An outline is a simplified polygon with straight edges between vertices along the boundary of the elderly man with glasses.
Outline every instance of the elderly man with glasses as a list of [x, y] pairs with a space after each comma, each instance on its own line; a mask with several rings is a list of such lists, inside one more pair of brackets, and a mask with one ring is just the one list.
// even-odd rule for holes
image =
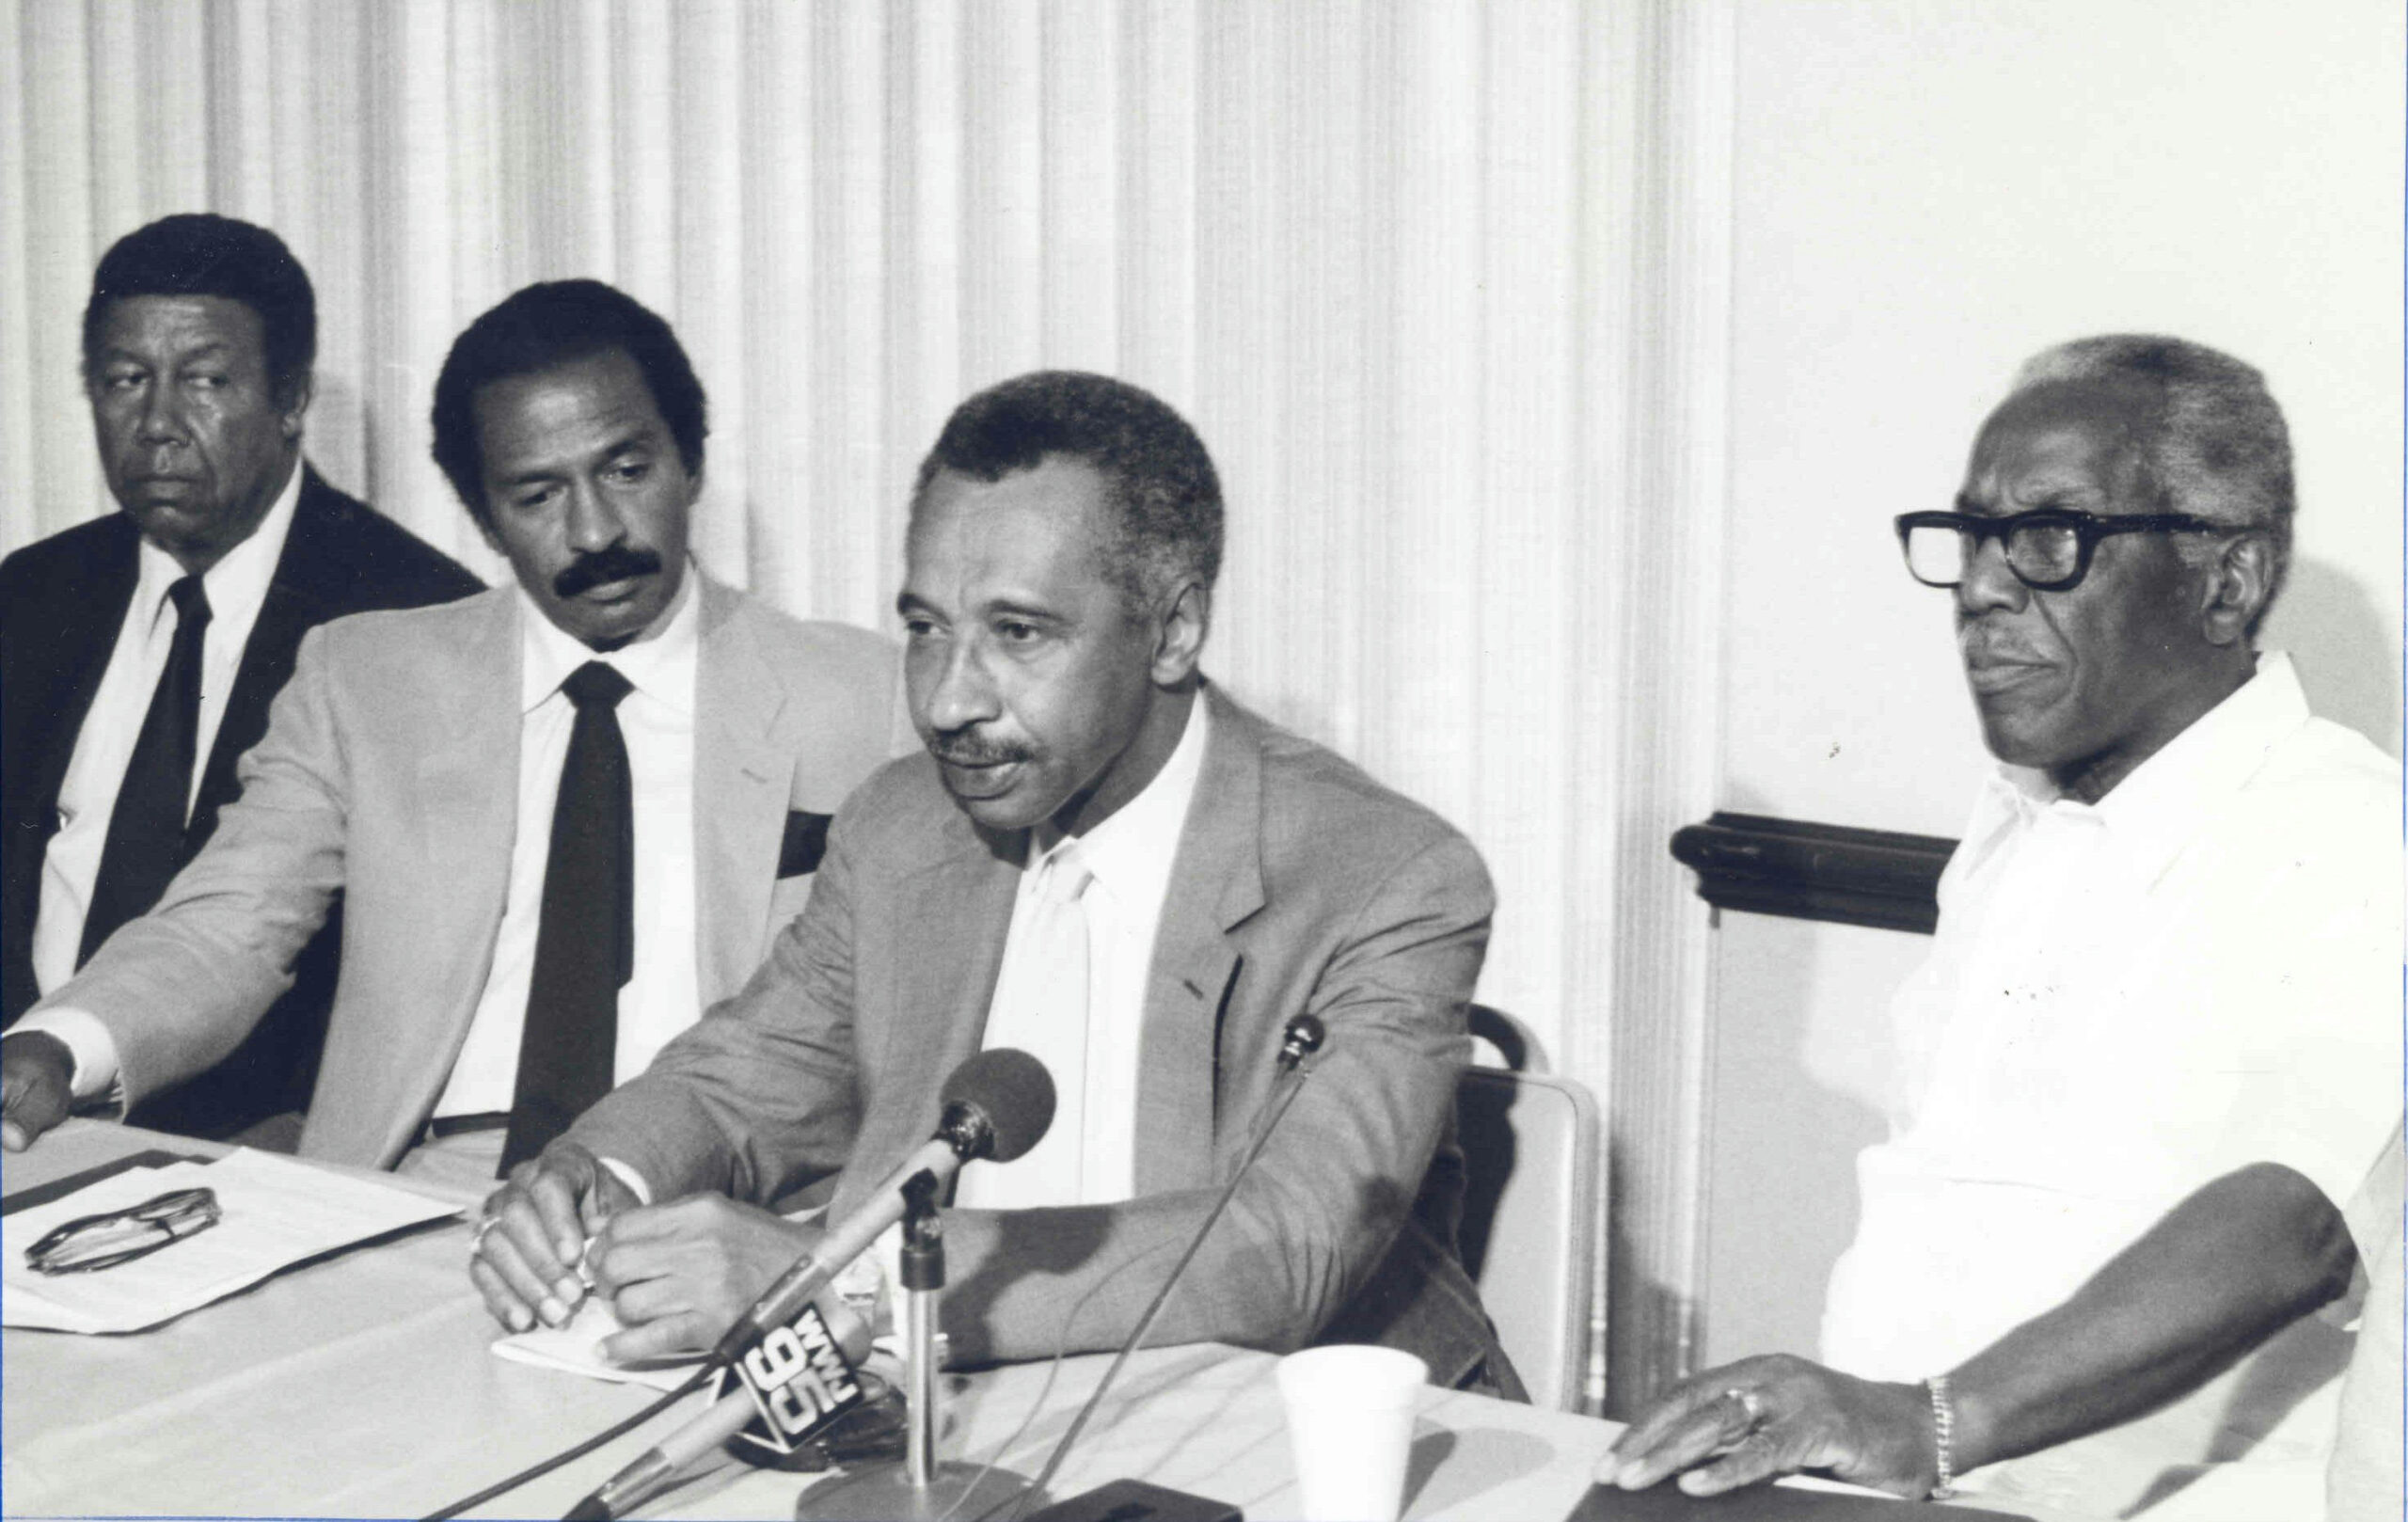
[[1956, 633], [1987, 745], [2000, 761], [1940, 884], [1941, 921], [1928, 960], [1897, 995], [1889, 1137], [1861, 1154], [1859, 1230], [1830, 1283], [1818, 1363], [1786, 1356], [1746, 1359], [1687, 1380], [1639, 1416], [1599, 1477], [1636, 1489], [1674, 1475], [1694, 1494], [1808, 1469], [1910, 1496], [1944, 1495], [1967, 1476], [1991, 1498], [2103, 1515], [2145, 1511], [2223, 1460], [2299, 1464], [2331, 1437], [2298, 1403], [2348, 1352], [2328, 1320], [2302, 1317], [2347, 1290], [2357, 1257], [2339, 1211], [2384, 1148], [2401, 1108], [2400, 768], [2359, 735], [2312, 717], [2288, 658], [2253, 647], [2289, 559], [2293, 494], [2287, 428], [2258, 373], [2225, 355], [2171, 338], [2111, 336], [2066, 343], [2033, 359], [1979, 434], [1954, 511], [1908, 513], [1895, 525], [1912, 575], [1954, 595]]

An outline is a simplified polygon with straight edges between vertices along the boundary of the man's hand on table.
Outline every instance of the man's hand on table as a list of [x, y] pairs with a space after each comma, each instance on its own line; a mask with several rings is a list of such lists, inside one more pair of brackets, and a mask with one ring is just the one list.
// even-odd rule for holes
[[0, 1147], [12, 1153], [25, 1150], [39, 1136], [67, 1118], [72, 1102], [73, 1058], [65, 1043], [44, 1031], [12, 1033], [0, 1042]]
[[625, 1330], [603, 1341], [602, 1353], [620, 1363], [708, 1350], [778, 1276], [819, 1242], [824, 1229], [715, 1195], [698, 1195], [665, 1205], [632, 1210], [612, 1216], [592, 1258], [598, 1292], [609, 1295]]
[[1867, 1382], [1790, 1356], [1750, 1358], [1693, 1376], [1671, 1390], [1633, 1422], [1599, 1465], [1595, 1480], [1635, 1491], [1676, 1474], [1682, 1491], [1702, 1497], [1806, 1469], [1915, 1499], [1927, 1496], [1935, 1481], [1932, 1410], [1922, 1386]]
[[486, 1199], [471, 1255], [470, 1276], [496, 1319], [517, 1333], [531, 1329], [538, 1320], [554, 1326], [565, 1324], [584, 1298], [585, 1287], [577, 1271], [588, 1239], [602, 1230], [607, 1221], [640, 1203], [634, 1192], [590, 1150], [574, 1143], [556, 1140], [537, 1157], [515, 1167], [508, 1181]]

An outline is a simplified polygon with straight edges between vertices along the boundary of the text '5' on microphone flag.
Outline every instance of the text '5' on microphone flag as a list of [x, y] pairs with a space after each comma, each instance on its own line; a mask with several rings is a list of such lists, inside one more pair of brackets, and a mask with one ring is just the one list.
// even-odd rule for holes
[[789, 1324], [770, 1328], [728, 1370], [721, 1371], [711, 1395], [714, 1402], [728, 1394], [731, 1380], [740, 1384], [755, 1407], [755, 1417], [737, 1435], [738, 1439], [780, 1456], [789, 1455], [837, 1416], [864, 1403], [865, 1395], [856, 1371], [816, 1305], [807, 1303]]

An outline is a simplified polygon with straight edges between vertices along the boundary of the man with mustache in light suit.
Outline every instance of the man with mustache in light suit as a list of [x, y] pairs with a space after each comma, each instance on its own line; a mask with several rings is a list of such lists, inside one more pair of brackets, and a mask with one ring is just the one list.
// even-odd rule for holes
[[1890, 1137], [1861, 1154], [1858, 1235], [1832, 1273], [1818, 1363], [1787, 1356], [1748, 1359], [1694, 1376], [1640, 1415], [1599, 1475], [1630, 1489], [1671, 1477], [1702, 1495], [1806, 1468], [1907, 1495], [1945, 1494], [1956, 1479], [1995, 1502], [2102, 1515], [2218, 1516], [2314, 1516], [2318, 1498], [2216, 1507], [2277, 1469], [2315, 1475], [2330, 1444], [2331, 1408], [2291, 1408], [2347, 1357], [2331, 1324], [2305, 1314], [2343, 1294], [2358, 1258], [2340, 1212], [2395, 1133], [2401, 1103], [2400, 768], [2359, 735], [2312, 716], [2288, 657], [2254, 646], [2289, 556], [2293, 491], [2287, 425], [2256, 369], [2175, 338], [2109, 336], [2068, 342], [2034, 358], [1979, 434], [1954, 512], [1909, 513], [1896, 521], [1911, 574], [1954, 595], [1958, 642], [1987, 744], [2000, 762], [1939, 885], [1941, 918], [1929, 959], [1897, 994]]
[[49, 1042], [12, 1035], [0, 1047], [8, 1146], [22, 1147], [78, 1101], [133, 1101], [206, 1069], [231, 1048], [284, 984], [288, 960], [340, 891], [346, 904], [341, 970], [323, 1066], [300, 1142], [303, 1156], [485, 1180], [540, 1149], [581, 1110], [752, 974], [772, 932], [801, 907], [833, 807], [903, 737], [894, 648], [866, 630], [793, 621], [689, 569], [688, 522], [702, 486], [705, 397], [672, 330], [630, 297], [595, 281], [530, 286], [482, 316], [455, 342], [435, 388], [435, 455], [480, 528], [511, 563], [515, 583], [442, 609], [347, 619], [313, 632], [215, 837], [160, 902], [26, 1019]]

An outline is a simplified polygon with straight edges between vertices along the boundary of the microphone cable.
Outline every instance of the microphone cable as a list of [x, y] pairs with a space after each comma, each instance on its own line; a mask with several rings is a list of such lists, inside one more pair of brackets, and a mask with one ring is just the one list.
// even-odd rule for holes
[[[965, 1502], [975, 1494], [987, 1475], [996, 1470], [1035, 1423], [1051, 1393], [1069, 1355], [1070, 1341], [1078, 1318], [1097, 1297], [1123, 1275], [1152, 1262], [1159, 1254], [1168, 1251], [1172, 1245], [1166, 1241], [1146, 1248], [1101, 1276], [1065, 1313], [1055, 1351], [1049, 1359], [1045, 1378], [1032, 1397], [1019, 1424], [997, 1445], [977, 1477], [935, 1522], [950, 1522]], [[979, 1522], [1004, 1502], [999, 1501], [971, 1521]]]
[[427, 1515], [420, 1522], [445, 1522], [579, 1458], [640, 1427], [708, 1382], [721, 1367], [708, 1359], [685, 1382], [619, 1422], [570, 1448]]
[[[1323, 1032], [1320, 1022], [1307, 1014], [1290, 1023], [1280, 1055], [1289, 1080], [1257, 1132], [1250, 1147], [1131, 1334], [1029, 1487], [1015, 1498], [1004, 1522], [1019, 1522], [1035, 1498], [1043, 1493], [1130, 1356], [1143, 1341], [1196, 1254], [1209, 1235], [1312, 1072], [1301, 1065], [1302, 1059], [1321, 1045]], [[983, 1516], [993, 1516], [1000, 1504]]]

